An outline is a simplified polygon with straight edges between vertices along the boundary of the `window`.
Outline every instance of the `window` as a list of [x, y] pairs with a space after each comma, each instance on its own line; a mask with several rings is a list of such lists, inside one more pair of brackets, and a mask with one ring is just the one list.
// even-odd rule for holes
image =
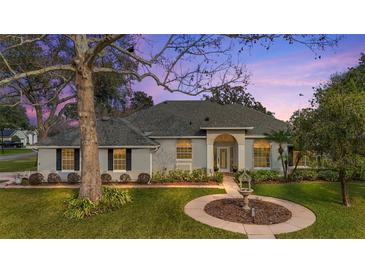
[[126, 149], [113, 149], [113, 170], [126, 170]]
[[270, 145], [268, 141], [266, 140], [258, 140], [254, 142], [254, 167], [270, 167]]
[[177, 148], [176, 146], [177, 152], [177, 159], [192, 159], [192, 144], [190, 139], [179, 139], [177, 142]]
[[74, 149], [62, 149], [62, 170], [74, 170], [75, 166], [75, 160], [74, 153]]

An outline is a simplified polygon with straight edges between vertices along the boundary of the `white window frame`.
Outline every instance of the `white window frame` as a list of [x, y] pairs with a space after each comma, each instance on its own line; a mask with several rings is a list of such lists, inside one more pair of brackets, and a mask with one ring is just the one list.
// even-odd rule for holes
[[75, 156], [75, 149], [71, 148], [62, 148], [61, 151], [61, 171], [64, 172], [74, 172], [75, 170], [75, 159], [74, 161], [74, 165], [73, 163], [74, 168], [72, 169], [63, 169], [63, 165], [64, 167], [63, 162], [64, 158], [63, 155], [63, 151], [67, 149], [68, 150], [72, 150], [73, 152], [73, 160]]
[[[125, 148], [116, 148], [114, 149], [113, 150], [113, 164], [112, 162], [113, 168], [113, 172], [122, 172], [120, 173], [125, 172], [123, 173], [127, 172], [126, 168], [127, 164], [127, 156], [126, 158], [127, 152]], [[125, 167], [124, 171], [123, 169], [119, 170], [121, 169], [114, 169], [114, 150], [116, 150], [117, 149], [121, 149], [125, 151]]]
[[271, 170], [272, 168], [272, 144], [273, 143], [269, 142], [270, 149], [269, 147], [269, 166], [267, 167], [255, 167], [255, 153], [254, 149], [256, 148], [254, 148], [255, 140], [252, 145], [252, 165], [253, 169], [258, 170]]

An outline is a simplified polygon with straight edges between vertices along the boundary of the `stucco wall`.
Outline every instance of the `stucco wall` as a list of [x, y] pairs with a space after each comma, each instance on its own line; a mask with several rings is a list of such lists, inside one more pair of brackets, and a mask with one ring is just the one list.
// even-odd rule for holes
[[253, 168], [253, 146], [254, 140], [252, 139], [246, 139], [245, 142], [245, 169], [249, 170]]
[[[38, 171], [42, 172], [46, 178], [50, 172], [57, 172], [61, 176], [62, 180], [67, 180], [67, 176], [69, 172], [56, 171], [56, 149], [42, 149], [44, 148], [38, 150]], [[141, 149], [137, 148], [132, 150], [132, 170], [126, 172], [130, 175], [132, 180], [136, 180], [139, 174], [143, 172], [150, 173], [150, 149]], [[116, 172], [108, 171], [108, 149], [99, 149], [100, 171], [102, 173], [109, 173], [114, 180], [118, 180], [122, 172]]]
[[204, 139], [192, 139], [192, 149], [193, 153], [192, 158], [192, 167], [193, 169], [206, 168], [207, 166], [206, 144], [206, 140]]

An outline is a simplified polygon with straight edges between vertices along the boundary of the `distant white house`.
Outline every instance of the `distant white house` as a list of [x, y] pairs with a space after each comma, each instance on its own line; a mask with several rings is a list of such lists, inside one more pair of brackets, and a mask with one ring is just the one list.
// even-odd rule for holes
[[0, 143], [3, 137], [4, 143], [11, 142], [14, 138], [16, 136], [19, 138], [24, 148], [28, 145], [34, 145], [38, 140], [38, 135], [36, 131], [29, 130], [13, 129], [4, 129], [2, 134], [4, 135], [2, 136], [0, 131]]

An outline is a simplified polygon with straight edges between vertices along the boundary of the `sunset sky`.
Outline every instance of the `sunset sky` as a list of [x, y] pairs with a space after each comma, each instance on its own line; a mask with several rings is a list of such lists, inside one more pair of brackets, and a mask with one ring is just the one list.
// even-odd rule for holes
[[[256, 99], [262, 102], [267, 109], [275, 113], [276, 117], [283, 120], [289, 119], [293, 111], [308, 105], [308, 100], [311, 99], [313, 92], [313, 87], [329, 79], [332, 74], [345, 71], [348, 67], [355, 66], [358, 62], [361, 52], [365, 53], [365, 35], [345, 35], [336, 48], [330, 48], [323, 52], [319, 52], [322, 59], [315, 59], [314, 53], [304, 46], [299, 44], [291, 45], [284, 41], [278, 41], [268, 50], [258, 46], [251, 49], [245, 53], [243, 62], [246, 66], [251, 76], [250, 84], [248, 90]], [[193, 97], [176, 93], [172, 94], [159, 87], [151, 80], [146, 80], [135, 86], [153, 96], [155, 104], [165, 100], [199, 100], [201, 97]], [[163, 36], [150, 37], [155, 41], [163, 40]], [[305, 94], [303, 97], [299, 97], [299, 93]]]
[[[328, 80], [332, 74], [345, 71], [349, 67], [354, 66], [358, 64], [358, 60], [362, 52], [365, 53], [365, 35], [344, 35], [336, 48], [329, 48], [322, 52], [317, 52], [321, 55], [321, 59], [316, 59], [314, 53], [305, 46], [298, 44], [290, 45], [285, 41], [278, 41], [268, 50], [260, 46], [256, 46], [246, 51], [241, 58], [243, 64], [245, 64], [250, 76], [250, 84], [247, 90], [269, 110], [275, 113], [275, 117], [282, 120], [288, 120], [295, 110], [308, 106], [313, 93], [313, 88]], [[153, 97], [155, 104], [167, 100], [200, 100], [202, 96], [189, 96], [178, 93], [173, 94], [156, 85], [152, 79], [146, 79], [134, 85], [135, 90], [141, 90], [147, 93]], [[148, 39], [158, 44], [164, 42], [167, 36], [162, 35], [148, 35]], [[27, 113], [33, 124], [35, 120], [35, 110], [28, 106]], [[299, 98], [299, 93], [305, 94]]]

